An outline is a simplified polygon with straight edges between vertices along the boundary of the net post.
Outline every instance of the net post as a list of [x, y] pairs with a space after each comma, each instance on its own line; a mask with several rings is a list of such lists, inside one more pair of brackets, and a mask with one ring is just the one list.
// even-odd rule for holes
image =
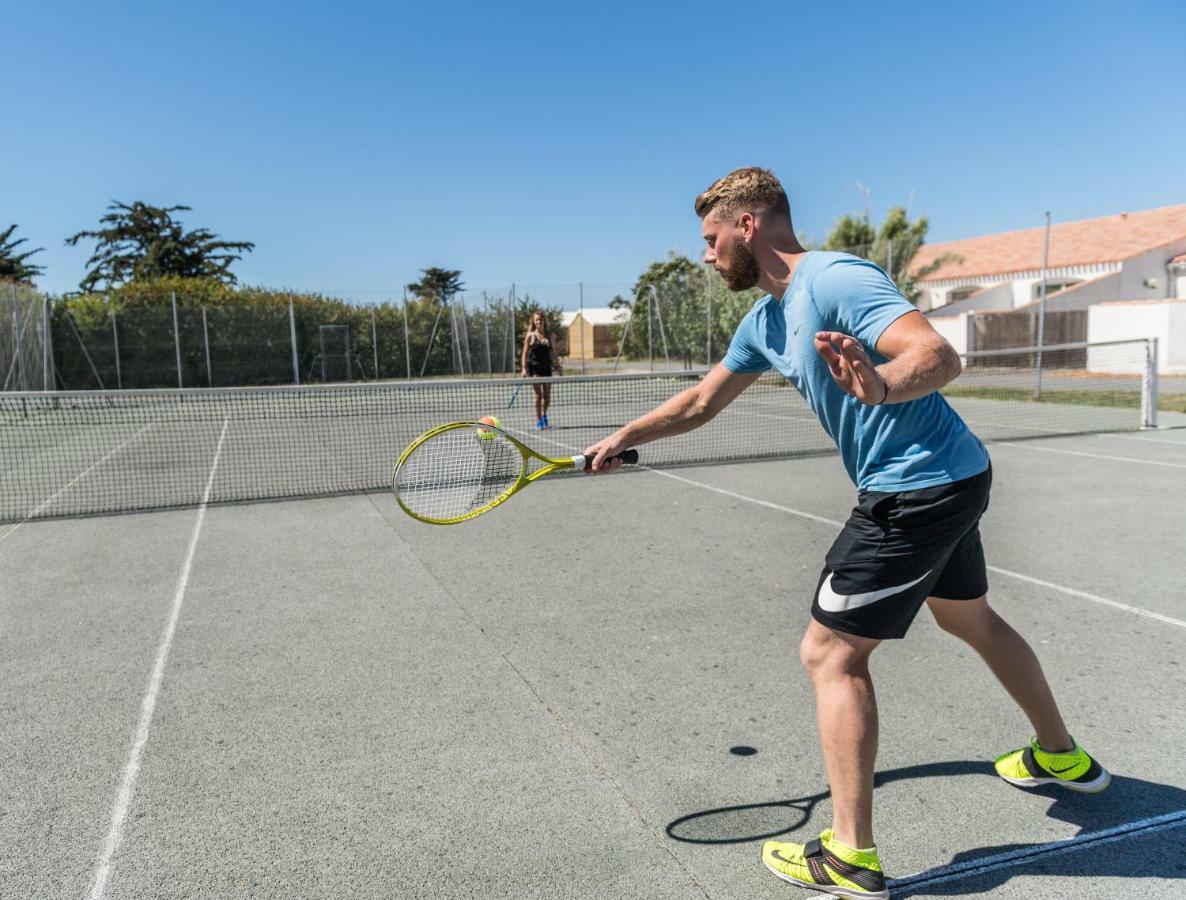
[[290, 298], [288, 304], [288, 308], [290, 331], [290, 340], [292, 357], [293, 377], [293, 383], [299, 386], [300, 382], [295, 315], [293, 300]]
[[207, 310], [203, 305], [202, 310], [202, 319], [205, 357], [208, 380], [208, 387], [212, 387], [212, 371], [207, 316]]
[[405, 342], [405, 351], [406, 373], [407, 380], [411, 381], [412, 375], [411, 370], [410, 343], [408, 327], [407, 308], [408, 302], [406, 285], [403, 289], [403, 319]]
[[172, 291], [171, 296], [174, 330], [175, 348], [178, 382], [178, 388], [183, 388], [182, 363], [180, 343], [179, 322], [178, 310], [176, 292]]
[[1158, 338], [1154, 337], [1146, 342], [1146, 354], [1145, 365], [1142, 382], [1142, 428], [1157, 429], [1158, 405]]

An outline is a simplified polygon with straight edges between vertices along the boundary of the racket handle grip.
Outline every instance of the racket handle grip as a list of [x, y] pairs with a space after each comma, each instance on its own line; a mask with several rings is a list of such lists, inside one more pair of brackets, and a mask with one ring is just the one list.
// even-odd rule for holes
[[[639, 455], [638, 450], [630, 449], [607, 459], [620, 459], [623, 464], [631, 465], [639, 463]], [[584, 471], [589, 471], [591, 467], [593, 456], [585, 457]]]

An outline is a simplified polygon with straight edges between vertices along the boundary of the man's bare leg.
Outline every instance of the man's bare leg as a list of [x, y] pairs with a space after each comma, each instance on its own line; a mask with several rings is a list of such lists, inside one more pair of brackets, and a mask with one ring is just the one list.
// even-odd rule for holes
[[985, 597], [970, 601], [955, 601], [929, 597], [927, 602], [940, 627], [965, 641], [978, 652], [1004, 687], [1030, 720], [1041, 748], [1052, 753], [1070, 751], [1073, 745], [1040, 664], [1029, 644], [990, 607]]
[[833, 833], [838, 840], [854, 849], [873, 847], [872, 818], [873, 779], [878, 737], [878, 716], [875, 695], [868, 668], [868, 658], [879, 641], [834, 631], [812, 619], [801, 643], [800, 658], [814, 685], [817, 704], [817, 719], [833, 804]]

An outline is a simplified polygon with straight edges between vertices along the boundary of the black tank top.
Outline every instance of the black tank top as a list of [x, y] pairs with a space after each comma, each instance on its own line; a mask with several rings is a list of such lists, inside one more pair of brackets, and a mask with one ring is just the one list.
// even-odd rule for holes
[[529, 339], [527, 361], [529, 368], [552, 368], [550, 341], [541, 335], [536, 335]]

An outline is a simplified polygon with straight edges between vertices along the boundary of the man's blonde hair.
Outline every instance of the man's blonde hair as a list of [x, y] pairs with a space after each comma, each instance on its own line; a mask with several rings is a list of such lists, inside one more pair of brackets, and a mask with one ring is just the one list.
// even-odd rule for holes
[[790, 210], [788, 198], [776, 176], [769, 170], [756, 167], [744, 167], [736, 170], [718, 180], [696, 198], [695, 210], [698, 217], [703, 218], [710, 213], [714, 213], [718, 219], [748, 211], [778, 214], [790, 221]]

